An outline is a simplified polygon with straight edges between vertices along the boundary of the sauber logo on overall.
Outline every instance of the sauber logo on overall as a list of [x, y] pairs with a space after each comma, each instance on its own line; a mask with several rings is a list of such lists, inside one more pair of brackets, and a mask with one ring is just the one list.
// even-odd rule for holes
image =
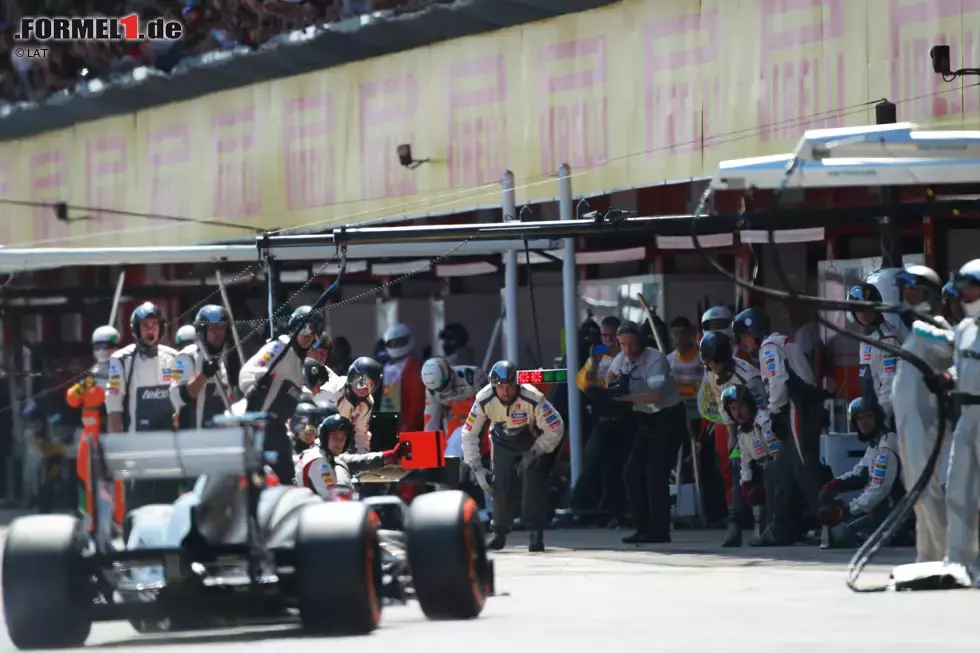
[[872, 355], [873, 347], [870, 345], [864, 345], [862, 355], [862, 362], [869, 363], [872, 359]]
[[35, 40], [42, 42], [103, 41], [180, 40], [184, 28], [180, 22], [158, 18], [140, 23], [137, 13], [121, 17], [94, 16], [86, 17], [56, 17], [34, 16], [23, 17], [20, 22], [20, 30], [15, 39], [21, 41]]

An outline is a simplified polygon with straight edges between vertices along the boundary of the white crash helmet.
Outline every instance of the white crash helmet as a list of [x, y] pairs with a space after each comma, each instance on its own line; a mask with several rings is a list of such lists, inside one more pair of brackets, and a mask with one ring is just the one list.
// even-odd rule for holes
[[193, 343], [196, 341], [196, 331], [194, 325], [185, 325], [179, 328], [175, 336], [175, 345], [178, 347], [184, 347]]
[[414, 343], [411, 331], [409, 327], [402, 323], [397, 323], [389, 327], [386, 331], [383, 338], [388, 356], [393, 360], [398, 360], [404, 358], [410, 354], [414, 347]]
[[[701, 318], [700, 325], [702, 333], [707, 333], [713, 331], [717, 331], [725, 334], [732, 338], [734, 337], [733, 328], [734, 315], [731, 310], [724, 306], [714, 306], [705, 311]], [[728, 325], [723, 328], [711, 328], [711, 322], [722, 321]]]
[[960, 293], [961, 300], [964, 313], [967, 317], [976, 317], [980, 316], [980, 300], [970, 302], [962, 301], [962, 295], [968, 286], [973, 286], [980, 285], [980, 259], [975, 259], [964, 264], [954, 276], [952, 283], [953, 287]]
[[453, 379], [453, 373], [452, 366], [443, 358], [436, 357], [428, 359], [423, 365], [421, 371], [421, 378], [423, 383], [427, 389], [434, 393], [444, 390], [449, 386]]
[[93, 332], [91, 342], [94, 355], [99, 362], [104, 362], [110, 357], [111, 351], [119, 347], [120, 334], [114, 327], [107, 325], [96, 328]]

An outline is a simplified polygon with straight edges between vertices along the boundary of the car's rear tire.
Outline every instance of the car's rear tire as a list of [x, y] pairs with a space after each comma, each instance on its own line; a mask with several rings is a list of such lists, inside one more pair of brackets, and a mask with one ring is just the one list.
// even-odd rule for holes
[[44, 515], [19, 518], [13, 522], [8, 532], [4, 546], [2, 566], [2, 590], [4, 611], [9, 637], [17, 648], [23, 650], [76, 648], [83, 646], [89, 635], [92, 623], [93, 588], [86, 574], [82, 555], [87, 539], [83, 525], [77, 518], [65, 515]]
[[295, 568], [298, 605], [303, 626], [308, 631], [320, 633], [366, 634], [376, 629], [380, 623], [382, 607], [382, 583], [381, 554], [378, 536], [378, 517], [366, 506], [357, 502], [330, 502], [313, 504], [303, 509], [299, 517], [295, 548]]
[[487, 556], [483, 528], [479, 518], [479, 508], [472, 498], [460, 491], [442, 491], [419, 496], [408, 507], [406, 533], [408, 562], [412, 573], [416, 596], [425, 615], [430, 619], [462, 620], [475, 618], [481, 613], [492, 586], [492, 569]]

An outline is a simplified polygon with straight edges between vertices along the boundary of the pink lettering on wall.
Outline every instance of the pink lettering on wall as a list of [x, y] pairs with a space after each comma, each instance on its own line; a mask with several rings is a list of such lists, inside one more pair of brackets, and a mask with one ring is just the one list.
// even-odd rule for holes
[[[29, 158], [29, 176], [32, 201], [51, 203], [69, 200], [70, 181], [67, 152], [61, 148], [35, 154]], [[67, 238], [69, 232], [67, 223], [57, 220], [52, 208], [46, 206], [34, 208], [34, 240], [42, 244], [47, 241], [54, 244]]]
[[396, 152], [399, 144], [411, 144], [417, 148], [418, 144], [413, 142], [415, 133], [411, 123], [417, 112], [417, 82], [414, 74], [400, 77], [394, 77], [361, 85], [359, 89], [360, 145], [362, 166], [361, 183], [362, 199], [382, 198], [403, 195], [411, 195], [417, 192], [416, 177], [411, 171], [400, 165]]
[[[761, 88], [758, 105], [759, 137], [761, 141], [797, 140], [805, 129], [842, 127], [844, 123], [845, 89], [845, 55], [842, 47], [838, 53], [828, 43], [844, 36], [844, 0], [762, 0], [760, 7]], [[808, 45], [805, 51], [814, 53], [787, 57], [785, 51]]]
[[147, 138], [148, 152], [147, 181], [149, 212], [158, 214], [190, 217], [190, 190], [194, 182], [192, 168], [188, 165], [191, 160], [190, 129], [186, 123], [178, 123], [149, 131]]
[[892, 0], [890, 7], [890, 101], [900, 102], [898, 113], [901, 120], [920, 120], [976, 112], [980, 107], [980, 90], [970, 83], [960, 94], [961, 82], [945, 83], [940, 76], [933, 73], [929, 51], [934, 44], [950, 45], [952, 68], [974, 63], [959, 63], [964, 55], [968, 59], [974, 55], [980, 34], [975, 21], [963, 21], [961, 15], [980, 13], [980, 0]]
[[506, 106], [507, 90], [506, 59], [503, 54], [489, 57], [452, 63], [449, 67], [449, 135], [448, 166], [450, 187], [481, 185], [499, 180], [509, 161]]
[[216, 115], [212, 118], [213, 142], [216, 163], [213, 173], [213, 216], [230, 219], [257, 214], [262, 210], [259, 168], [259, 158], [254, 153], [257, 148], [258, 134], [255, 108], [248, 107]]
[[553, 174], [561, 163], [567, 163], [574, 169], [586, 169], [600, 165], [609, 158], [609, 138], [606, 75], [607, 63], [605, 37], [597, 36], [562, 43], [542, 48], [539, 53], [541, 95], [539, 121], [539, 133], [541, 156], [540, 174]]
[[286, 168], [287, 200], [290, 211], [330, 205], [335, 200], [335, 148], [331, 138], [334, 128], [333, 96], [328, 93], [315, 93], [285, 101], [283, 106], [284, 120], [284, 141]]
[[[701, 69], [702, 65], [718, 61], [721, 47], [717, 12], [705, 12], [649, 23], [644, 30], [644, 101], [646, 129], [645, 148], [650, 158], [662, 156], [665, 151], [671, 154], [691, 153], [703, 149], [705, 140], [720, 132], [724, 113], [726, 109], [718, 72]], [[685, 46], [684, 41], [702, 42], [703, 45]], [[670, 77], [663, 76], [667, 72], [673, 73]]]
[[[88, 140], [85, 145], [85, 175], [86, 205], [90, 207], [117, 209], [123, 209], [121, 198], [125, 183], [124, 175], [127, 167], [126, 139], [119, 137], [107, 137]], [[124, 228], [125, 218], [111, 213], [95, 212], [90, 217], [98, 223], [90, 227], [90, 232], [113, 232]]]
[[[8, 204], [0, 203], [0, 244], [7, 246], [11, 244], [13, 239], [12, 226], [14, 207]], [[11, 161], [0, 161], [0, 197], [11, 197], [13, 189], [13, 166]]]

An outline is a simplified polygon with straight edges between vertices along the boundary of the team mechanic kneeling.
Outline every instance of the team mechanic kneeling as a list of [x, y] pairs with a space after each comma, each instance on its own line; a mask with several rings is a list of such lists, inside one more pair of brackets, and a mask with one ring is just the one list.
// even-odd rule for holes
[[[522, 522], [529, 533], [529, 552], [544, 551], [543, 530], [547, 519], [549, 462], [546, 456], [558, 447], [564, 435], [564, 424], [559, 414], [539, 390], [529, 384], [517, 384], [517, 367], [509, 361], [501, 360], [494, 364], [489, 375], [489, 384], [478, 392], [462, 431], [462, 444], [465, 462], [473, 471], [481, 488], [493, 496], [493, 539], [487, 544], [490, 549], [499, 550], [504, 548], [511, 524], [510, 510], [513, 492], [522, 487]], [[482, 464], [480, 453], [480, 433], [488, 418], [491, 424], [493, 483]], [[522, 485], [518, 486], [515, 471], [522, 476]]]
[[398, 463], [408, 452], [408, 443], [400, 442], [391, 450], [361, 454], [347, 452], [353, 437], [353, 424], [345, 417], [335, 412], [321, 421], [318, 430], [318, 441], [301, 455], [295, 469], [295, 482], [297, 486], [308, 488], [327, 500], [350, 500], [354, 494], [354, 474]]
[[[820, 515], [821, 523], [829, 528], [824, 547], [856, 547], [872, 533], [887, 517], [897, 498], [904, 492], [901, 485], [896, 483], [900, 470], [896, 435], [887, 429], [885, 413], [873, 398], [858, 397], [849, 404], [848, 413], [851, 429], [857, 433], [859, 440], [867, 445], [865, 453], [854, 469], [826, 483], [820, 493], [821, 510]], [[862, 489], [860, 495], [850, 501], [847, 506], [837, 498], [839, 494]]]

